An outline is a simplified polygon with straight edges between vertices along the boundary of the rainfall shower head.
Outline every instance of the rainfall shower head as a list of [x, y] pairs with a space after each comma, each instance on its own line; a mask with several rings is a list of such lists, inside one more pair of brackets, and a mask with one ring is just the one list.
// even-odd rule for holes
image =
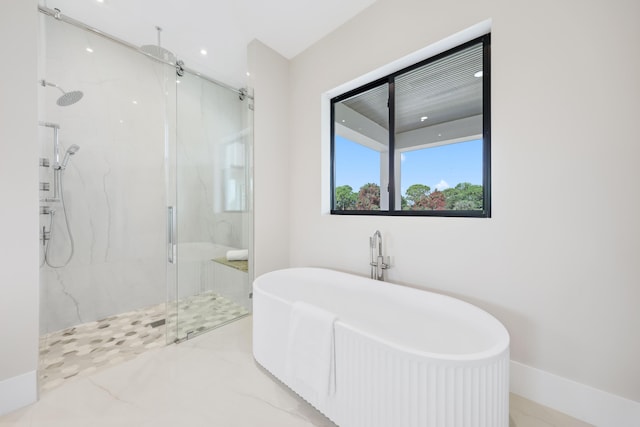
[[66, 92], [61, 96], [58, 98], [57, 103], [58, 106], [68, 106], [73, 104], [79, 101], [83, 96], [83, 92], [79, 91], [73, 91], [69, 92]]
[[141, 51], [158, 59], [164, 60], [166, 62], [170, 62], [175, 63], [176, 57], [172, 52], [162, 47], [155, 45], [143, 45], [140, 47], [140, 51]]
[[161, 42], [161, 36], [162, 28], [156, 25], [157, 37], [157, 42], [155, 45], [149, 44], [140, 46], [140, 51], [146, 54], [161, 60], [172, 63], [176, 63], [176, 58], [175, 54], [168, 50], [162, 47]]
[[76, 153], [81, 148], [76, 144], [72, 144], [67, 150], [64, 157], [61, 165], [60, 168], [64, 170], [66, 167], [69, 161], [71, 156], [76, 154]]
[[61, 91], [63, 95], [58, 98], [57, 102], [56, 102], [58, 106], [68, 106], [73, 104], [79, 101], [83, 96], [83, 92], [77, 91], [66, 92], [60, 87], [50, 82], [44, 81], [46, 80], [41, 80], [40, 82], [42, 86], [49, 86], [54, 87]]

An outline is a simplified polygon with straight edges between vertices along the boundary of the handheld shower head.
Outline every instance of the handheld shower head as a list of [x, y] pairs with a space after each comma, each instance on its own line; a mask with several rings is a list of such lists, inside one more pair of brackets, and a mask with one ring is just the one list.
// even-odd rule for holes
[[48, 82], [43, 79], [40, 82], [43, 87], [48, 86], [54, 87], [62, 92], [62, 96], [59, 97], [56, 102], [58, 106], [68, 106], [73, 104], [79, 101], [83, 96], [83, 91], [76, 91], [66, 92], [60, 87], [55, 84]]
[[70, 155], [74, 155], [78, 150], [79, 152], [80, 147], [77, 144], [73, 144], [68, 148], [67, 153]]
[[62, 162], [60, 168], [64, 170], [66, 167], [69, 161], [71, 156], [75, 155], [77, 151], [79, 151], [80, 147], [76, 144], [72, 144], [67, 150], [64, 157]]

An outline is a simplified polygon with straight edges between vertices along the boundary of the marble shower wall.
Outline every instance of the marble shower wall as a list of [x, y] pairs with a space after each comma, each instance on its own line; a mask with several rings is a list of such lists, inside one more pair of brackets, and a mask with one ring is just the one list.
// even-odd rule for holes
[[[249, 218], [246, 207], [247, 171], [247, 133], [244, 129], [248, 101], [241, 101], [237, 93], [192, 74], [187, 73], [179, 78], [176, 91], [177, 107], [177, 144], [176, 148], [177, 168], [176, 181], [177, 229], [177, 256], [178, 260], [177, 277], [177, 293], [168, 295], [170, 300], [187, 298], [209, 290], [231, 298], [235, 294], [227, 292], [228, 288], [234, 289], [241, 295], [249, 296], [247, 272], [237, 275], [221, 274], [211, 260], [225, 256], [228, 249], [249, 248]], [[244, 298], [232, 298], [237, 303], [248, 307]]]
[[[164, 154], [165, 150], [165, 119], [171, 87], [175, 82], [175, 71], [120, 45], [50, 18], [43, 17], [44, 39], [41, 54], [40, 77], [61, 86], [65, 91], [80, 90], [85, 94], [80, 102], [64, 108], [55, 104], [61, 92], [51, 87], [40, 87], [39, 93], [43, 103], [40, 120], [60, 124], [61, 157], [70, 145], [77, 144], [81, 149], [72, 157], [64, 175], [64, 195], [70, 227], [75, 241], [75, 255], [65, 268], [54, 268], [44, 265], [41, 269], [41, 332], [48, 332], [162, 302], [165, 298], [166, 215]], [[52, 265], [63, 265], [71, 248], [61, 203], [43, 203], [55, 209], [48, 258]], [[53, 166], [53, 130], [40, 126], [41, 157], [48, 158]], [[53, 168], [40, 168], [41, 181], [49, 182], [51, 190], [40, 194], [41, 199], [53, 195]], [[41, 215], [40, 229], [49, 227], [49, 215]]]
[[[249, 248], [251, 242], [250, 225], [246, 194], [250, 186], [247, 173], [247, 104], [238, 100], [238, 94], [188, 73], [176, 83], [175, 67], [161, 64], [133, 50], [43, 15], [40, 77], [69, 91], [82, 90], [85, 96], [77, 103], [63, 108], [55, 104], [61, 92], [52, 87], [40, 87], [40, 121], [59, 124], [60, 159], [73, 143], [81, 148], [71, 159], [63, 178], [64, 198], [75, 249], [74, 258], [63, 268], [51, 268], [63, 264], [72, 250], [61, 202], [40, 203], [55, 210], [46, 264], [41, 244], [41, 332], [45, 333], [164, 302], [168, 296], [174, 300], [174, 290], [166, 287], [166, 205], [178, 205], [178, 261], [182, 248], [215, 247]], [[52, 167], [40, 169], [40, 182], [50, 182], [50, 191], [40, 191], [40, 199], [53, 196], [53, 129], [40, 126], [41, 158], [47, 158]], [[198, 283], [188, 283], [195, 274], [181, 274], [178, 267], [179, 298], [189, 296], [203, 289]], [[40, 228], [49, 229], [50, 215], [41, 215]], [[199, 254], [187, 254], [211, 261], [208, 249]], [[167, 176], [175, 177], [176, 182], [167, 183]], [[165, 152], [171, 153], [165, 165]]]
[[[40, 88], [44, 95], [44, 121], [60, 124], [59, 138], [62, 154], [73, 143], [81, 148], [72, 158], [64, 174], [64, 194], [70, 227], [75, 241], [75, 255], [65, 268], [52, 268], [45, 265], [41, 270], [41, 331], [47, 332], [162, 302], [165, 296], [165, 192], [164, 157], [165, 147], [164, 120], [167, 113], [164, 87], [173, 75], [173, 70], [100, 37], [47, 18], [45, 60], [41, 77], [62, 87], [67, 91], [82, 90], [84, 94], [82, 101], [67, 107], [58, 107], [55, 102], [60, 94], [55, 88]], [[61, 203], [48, 203], [55, 210], [48, 259], [53, 266], [63, 264], [71, 248]], [[53, 131], [49, 128], [40, 127], [42, 154], [53, 164]], [[53, 168], [41, 168], [41, 181], [49, 181], [53, 189]], [[41, 215], [41, 226], [48, 226], [49, 216]], [[45, 192], [41, 192], [41, 198], [51, 196]]]
[[[177, 148], [178, 170], [177, 177], [178, 243], [209, 242], [236, 248], [249, 248], [248, 220], [246, 202], [246, 193], [248, 186], [245, 167], [248, 154], [246, 149], [247, 133], [243, 120], [246, 103], [241, 101], [237, 93], [191, 74], [184, 74], [177, 86]], [[241, 187], [245, 189], [245, 197], [241, 193]], [[239, 178], [233, 182], [232, 177]]]

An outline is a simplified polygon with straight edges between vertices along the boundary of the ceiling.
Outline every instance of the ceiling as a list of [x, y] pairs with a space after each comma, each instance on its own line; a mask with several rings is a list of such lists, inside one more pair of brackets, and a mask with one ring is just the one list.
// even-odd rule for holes
[[[154, 0], [41, 0], [40, 4], [52, 9], [59, 8], [62, 14], [80, 21], [102, 31], [139, 46], [156, 43], [157, 37], [156, 26], [162, 27], [161, 42], [163, 47], [175, 53], [189, 68], [237, 88], [245, 86], [247, 67], [247, 45], [256, 38], [289, 59], [294, 57], [375, 2], [375, 0], [184, 0], [176, 1]], [[201, 54], [201, 50], [206, 50], [206, 55]]]
[[[395, 77], [395, 129], [397, 134], [479, 115], [483, 112], [483, 96], [482, 79], [475, 74], [483, 69], [483, 54], [482, 41], [462, 50]], [[349, 108], [386, 129], [389, 129], [389, 114], [387, 105], [388, 93], [388, 86], [385, 84], [342, 101]]]

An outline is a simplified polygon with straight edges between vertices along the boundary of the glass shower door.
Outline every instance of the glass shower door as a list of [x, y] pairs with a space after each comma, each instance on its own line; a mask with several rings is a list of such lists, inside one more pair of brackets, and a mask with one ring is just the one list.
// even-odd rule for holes
[[176, 340], [186, 339], [229, 322], [250, 313], [250, 264], [251, 230], [250, 205], [251, 177], [250, 170], [251, 138], [248, 100], [237, 92], [185, 71], [184, 76], [178, 76], [176, 82], [175, 143], [169, 150], [169, 163], [175, 163], [175, 197], [168, 210], [168, 233], [172, 234], [174, 243], [168, 251], [169, 275], [175, 278], [175, 289], [169, 294], [173, 311], [169, 316]]

